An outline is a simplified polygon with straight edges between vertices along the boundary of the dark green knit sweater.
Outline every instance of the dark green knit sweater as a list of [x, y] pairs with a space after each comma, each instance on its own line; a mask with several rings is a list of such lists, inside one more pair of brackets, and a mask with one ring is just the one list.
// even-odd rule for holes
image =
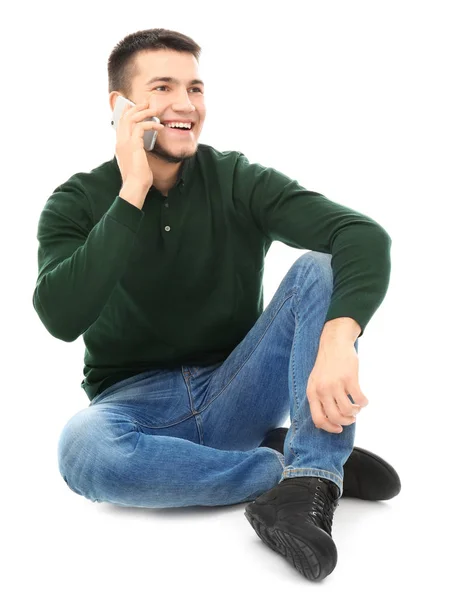
[[170, 368], [182, 365], [207, 365], [224, 360], [246, 335], [263, 311], [263, 275], [264, 259], [274, 239], [295, 248], [313, 250], [332, 254], [334, 289], [326, 321], [345, 316], [355, 319], [361, 327], [361, 333], [383, 300], [389, 284], [391, 239], [387, 232], [373, 219], [304, 188], [296, 181], [272, 168], [249, 162], [240, 151], [219, 151], [208, 145], [199, 144], [195, 155], [183, 161], [177, 182], [166, 197], [152, 186], [141, 210], [119, 196], [123, 181], [115, 157], [89, 172], [76, 173], [54, 191], [45, 204], [38, 222], [38, 275], [32, 303], [46, 329], [56, 338], [70, 342], [82, 335], [86, 346], [82, 386], [90, 400], [113, 383], [154, 368]]

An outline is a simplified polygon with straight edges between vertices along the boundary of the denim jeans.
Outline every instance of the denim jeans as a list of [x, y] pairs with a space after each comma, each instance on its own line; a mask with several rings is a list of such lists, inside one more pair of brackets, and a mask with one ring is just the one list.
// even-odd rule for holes
[[[333, 290], [331, 254], [310, 251], [301, 255], [290, 268], [272, 299], [249, 332], [225, 360], [208, 366], [185, 366], [169, 369], [154, 369], [114, 384], [93, 398], [89, 406], [75, 414], [63, 428], [58, 443], [58, 460], [60, 473], [71, 490], [95, 502], [107, 502], [125, 506], [163, 508], [199, 505], [205, 506], [228, 505], [251, 501], [286, 478], [316, 476], [331, 480], [343, 491], [343, 466], [353, 450], [356, 423], [344, 427], [340, 434], [329, 433], [313, 423], [306, 392], [307, 382], [316, 360], [320, 338]], [[284, 424], [290, 415], [291, 424], [285, 440], [284, 454], [268, 447], [258, 447], [267, 432]], [[353, 345], [358, 350], [358, 339]]]

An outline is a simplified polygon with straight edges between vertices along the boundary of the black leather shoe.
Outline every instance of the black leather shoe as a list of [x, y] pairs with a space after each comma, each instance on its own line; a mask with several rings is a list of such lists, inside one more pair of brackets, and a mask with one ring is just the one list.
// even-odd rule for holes
[[285, 479], [247, 505], [244, 514], [260, 538], [268, 547], [284, 556], [303, 576], [312, 581], [320, 581], [333, 571], [337, 563], [337, 550], [331, 534], [334, 511], [337, 507], [340, 490], [336, 484], [324, 478], [312, 477], [295, 477]]
[[[395, 469], [383, 459], [374, 453], [358, 447], [354, 447], [352, 452], [344, 465], [343, 493], [341, 497], [354, 497], [359, 499], [376, 501], [381, 500], [388, 500], [398, 495], [401, 490], [401, 484], [399, 476]], [[273, 448], [284, 455], [284, 443], [288, 428], [276, 428], [268, 433], [260, 445]]]
[[383, 459], [377, 455], [367, 450], [355, 446], [344, 467], [343, 490], [342, 497], [354, 497], [366, 500], [388, 500], [398, 495], [401, 490], [401, 484], [399, 476], [395, 469]]

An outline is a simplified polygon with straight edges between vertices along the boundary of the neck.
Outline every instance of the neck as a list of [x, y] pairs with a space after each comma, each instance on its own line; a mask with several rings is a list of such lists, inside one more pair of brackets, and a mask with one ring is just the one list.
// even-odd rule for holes
[[175, 185], [178, 178], [178, 174], [182, 164], [182, 161], [176, 162], [166, 162], [152, 155], [148, 155], [148, 162], [153, 175], [153, 185], [165, 195], [167, 195], [168, 191]]

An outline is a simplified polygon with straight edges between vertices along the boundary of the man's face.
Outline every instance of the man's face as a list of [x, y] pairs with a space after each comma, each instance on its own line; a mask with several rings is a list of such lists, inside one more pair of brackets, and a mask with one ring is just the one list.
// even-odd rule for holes
[[[192, 80], [200, 80], [197, 59], [190, 53], [177, 52], [172, 50], [159, 50], [139, 52], [135, 57], [138, 73], [131, 82], [132, 90], [130, 100], [137, 104], [148, 102], [153, 98], [154, 104], [157, 108], [156, 115], [162, 123], [167, 121], [192, 120], [192, 130], [182, 132], [166, 127], [158, 132], [154, 148], [149, 154], [156, 156], [168, 163], [176, 163], [195, 154], [197, 150], [197, 143], [202, 129], [206, 114], [203, 83], [192, 83]], [[174, 77], [177, 81], [166, 81], [158, 80], [149, 84], [149, 80], [156, 77]]]

